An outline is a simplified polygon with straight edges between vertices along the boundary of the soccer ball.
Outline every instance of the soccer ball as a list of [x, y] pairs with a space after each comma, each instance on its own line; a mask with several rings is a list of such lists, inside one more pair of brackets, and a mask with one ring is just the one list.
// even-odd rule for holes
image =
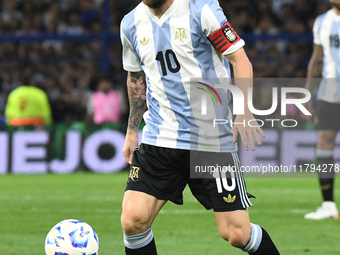
[[78, 220], [69, 219], [60, 222], [53, 227], [48, 234], [45, 241], [45, 249], [46, 255], [98, 255], [99, 247], [99, 241], [98, 237], [96, 233], [92, 227], [86, 223]]

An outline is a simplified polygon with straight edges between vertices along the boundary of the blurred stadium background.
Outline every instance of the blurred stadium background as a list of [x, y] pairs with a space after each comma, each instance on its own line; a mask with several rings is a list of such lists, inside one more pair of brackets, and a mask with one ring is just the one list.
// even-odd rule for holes
[[[128, 168], [121, 155], [128, 114], [126, 87], [126, 72], [122, 69], [119, 27], [121, 19], [141, 1], [134, 0], [0, 0], [0, 253], [7, 255], [43, 254], [44, 237], [54, 224], [65, 218], [78, 218], [88, 222], [96, 229], [102, 244], [101, 254], [123, 254], [122, 236], [119, 224], [120, 203], [122, 198], [127, 172], [105, 175], [91, 173], [114, 173]], [[234, 28], [246, 41], [245, 49], [254, 67], [254, 78], [304, 78], [313, 47], [312, 29], [315, 18], [330, 9], [329, 0], [219, 0], [220, 4]], [[259, 198], [251, 212], [253, 221], [264, 225], [272, 234], [283, 254], [340, 254], [338, 222], [306, 222], [302, 216], [318, 205], [320, 197], [316, 179], [248, 179], [248, 187]], [[241, 254], [222, 242], [213, 228], [213, 216], [196, 204], [186, 191], [185, 195], [188, 202], [182, 209], [168, 204], [155, 224], [155, 232], [161, 254], [211, 254], [218, 253]], [[241, 155], [244, 162], [250, 165], [264, 163], [279, 164], [303, 162], [313, 160], [316, 137], [313, 123], [304, 122], [297, 109], [292, 108], [289, 112], [290, 117], [299, 121], [298, 127], [289, 133], [277, 127], [268, 132], [267, 144], [255, 156]], [[46, 92], [51, 109], [52, 123], [43, 127], [12, 126], [6, 121], [5, 111], [9, 94], [22, 84], [35, 86]], [[89, 102], [103, 79], [110, 83], [118, 101], [119, 111], [115, 113], [115, 121], [94, 122], [93, 117], [93, 108]], [[264, 86], [255, 91], [255, 98], [271, 99], [271, 91]], [[54, 174], [25, 176], [7, 174], [48, 173], [77, 173], [59, 176]], [[260, 108], [268, 109], [269, 100], [260, 100]], [[295, 142], [292, 148], [287, 143], [288, 137]], [[295, 155], [294, 160], [290, 163], [290, 155]]]

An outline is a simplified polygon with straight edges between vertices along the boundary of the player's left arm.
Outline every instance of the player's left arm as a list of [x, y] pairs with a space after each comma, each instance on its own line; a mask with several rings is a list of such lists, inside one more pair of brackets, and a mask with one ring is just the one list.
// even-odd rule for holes
[[[247, 98], [248, 88], [253, 86], [252, 83], [253, 73], [252, 66], [243, 48], [245, 43], [239, 36], [228, 21], [221, 8], [216, 0], [204, 0], [205, 4], [202, 8], [201, 14], [199, 18], [201, 22], [202, 31], [214, 47], [216, 51], [218, 51], [226, 57], [233, 67], [235, 76], [236, 84], [242, 91], [245, 98]], [[262, 130], [259, 126], [253, 127], [248, 126], [248, 121], [254, 119], [253, 114], [248, 109], [247, 99], [245, 101], [245, 114], [236, 116], [235, 122], [245, 122], [246, 126], [238, 125], [234, 125], [234, 144], [237, 140], [238, 134], [240, 134], [244, 148], [248, 151], [248, 139], [251, 150], [255, 150], [254, 137], [257, 144], [261, 144], [259, 133], [263, 138], [265, 136]], [[255, 121], [252, 121], [252, 125], [255, 126]]]
[[245, 125], [241, 124], [235, 124], [233, 134], [233, 142], [236, 143], [239, 134], [240, 134], [243, 146], [247, 152], [248, 150], [248, 140], [250, 145], [251, 150], [255, 151], [255, 145], [254, 138], [258, 146], [262, 144], [259, 134], [264, 138], [266, 136], [262, 130], [258, 125], [256, 121], [252, 121], [252, 126], [247, 125], [249, 121], [255, 118], [248, 108], [247, 100], [248, 96], [248, 88], [253, 86], [253, 70], [252, 65], [242, 47], [234, 52], [225, 56], [229, 61], [233, 67], [235, 79], [236, 86], [242, 90], [245, 99], [244, 102], [244, 115], [238, 115], [233, 123], [245, 123]]

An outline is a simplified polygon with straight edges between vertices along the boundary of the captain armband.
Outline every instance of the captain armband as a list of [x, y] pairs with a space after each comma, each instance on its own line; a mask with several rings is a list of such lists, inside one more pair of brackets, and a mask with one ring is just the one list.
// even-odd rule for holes
[[228, 21], [225, 25], [215, 32], [208, 37], [210, 41], [219, 52], [223, 54], [224, 52], [239, 41], [242, 39], [237, 35], [236, 31], [232, 28], [229, 22]]

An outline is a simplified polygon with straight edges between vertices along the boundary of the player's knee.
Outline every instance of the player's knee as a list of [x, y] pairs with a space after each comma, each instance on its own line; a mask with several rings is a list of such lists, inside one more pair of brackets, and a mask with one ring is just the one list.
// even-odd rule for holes
[[250, 233], [247, 228], [233, 227], [223, 230], [219, 230], [219, 232], [222, 238], [227, 241], [233, 246], [236, 247], [241, 248], [245, 247], [249, 239], [250, 235]]
[[150, 227], [149, 224], [149, 217], [147, 217], [147, 215], [140, 213], [123, 211], [122, 215], [121, 216], [121, 223], [123, 230], [123, 232], [127, 235], [134, 235], [138, 234], [143, 233]]

